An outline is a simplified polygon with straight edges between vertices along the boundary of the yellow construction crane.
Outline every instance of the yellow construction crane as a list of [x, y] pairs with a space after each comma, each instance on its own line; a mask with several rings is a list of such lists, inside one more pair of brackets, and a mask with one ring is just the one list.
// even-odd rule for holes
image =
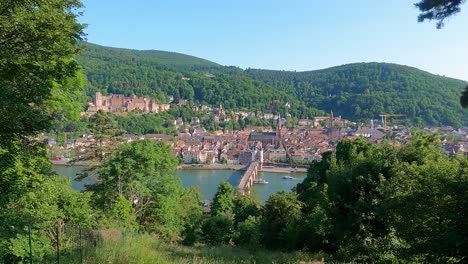
[[406, 114], [382, 114], [380, 115], [382, 118], [382, 122], [384, 126], [384, 129], [388, 128], [387, 127], [387, 117], [395, 117], [406, 116]]

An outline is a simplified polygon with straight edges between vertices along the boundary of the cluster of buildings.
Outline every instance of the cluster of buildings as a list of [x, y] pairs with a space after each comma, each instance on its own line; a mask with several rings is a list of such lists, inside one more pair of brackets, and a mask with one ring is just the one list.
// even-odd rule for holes
[[[203, 164], [222, 163], [230, 165], [246, 165], [255, 160], [259, 160], [266, 165], [277, 165], [286, 161], [293, 162], [299, 164], [321, 159], [324, 152], [335, 151], [336, 144], [343, 139], [354, 139], [361, 137], [370, 142], [380, 143], [385, 137], [403, 144], [409, 140], [411, 136], [410, 130], [403, 126], [394, 127], [390, 129], [381, 126], [375, 127], [372, 120], [368, 126], [361, 126], [348, 120], [334, 117], [333, 112], [326, 116], [318, 116], [312, 119], [300, 119], [295, 127], [289, 129], [284, 126], [286, 119], [278, 115], [268, 113], [239, 111], [227, 113], [222, 106], [216, 107], [201, 105], [193, 105], [191, 110], [208, 112], [214, 115], [214, 121], [237, 121], [241, 118], [253, 117], [272, 120], [276, 120], [276, 128], [259, 126], [230, 131], [226, 130], [218, 130], [210, 133], [201, 125], [198, 117], [193, 117], [188, 124], [184, 124], [183, 119], [179, 118], [173, 121], [174, 126], [179, 132], [176, 136], [159, 134], [133, 135], [125, 135], [124, 141], [130, 142], [135, 140], [148, 139], [166, 142], [172, 146], [173, 154], [181, 159], [184, 164]], [[116, 95], [105, 96], [97, 92], [92, 102], [88, 104], [88, 115], [101, 110], [107, 112], [125, 112], [137, 110], [147, 113], [156, 113], [169, 110], [170, 104], [158, 104], [155, 100], [143, 97]], [[449, 127], [423, 129], [430, 133], [438, 133], [442, 135], [444, 151], [450, 154], [468, 154], [468, 128], [455, 130]], [[59, 146], [54, 138], [47, 139], [53, 156], [69, 158], [72, 151], [75, 156], [85, 156], [92, 146], [98, 144], [92, 135], [85, 135], [74, 140], [67, 140], [64, 146]]]
[[[221, 130], [209, 132], [199, 124], [197, 120], [193, 120], [189, 126], [181, 126], [180, 131], [176, 136], [159, 134], [133, 135], [124, 135], [127, 142], [144, 139], [166, 142], [172, 146], [173, 154], [181, 159], [184, 164], [204, 164], [221, 163], [231, 165], [246, 165], [255, 160], [261, 160], [264, 165], [278, 165], [287, 160], [299, 164], [321, 159], [324, 152], [335, 151], [336, 144], [343, 139], [354, 139], [361, 137], [370, 142], [379, 143], [386, 137], [402, 144], [408, 141], [411, 136], [410, 130], [403, 126], [394, 127], [390, 129], [384, 129], [380, 126], [375, 128], [372, 122], [369, 126], [357, 126], [353, 129], [346, 125], [350, 122], [340, 118], [335, 118], [331, 112], [331, 115], [300, 120], [295, 128], [288, 128], [284, 127], [285, 119], [278, 116], [276, 128], [260, 126], [231, 131]], [[423, 129], [430, 133], [438, 133], [442, 135], [444, 150], [450, 154], [468, 154], [468, 128], [455, 130], [447, 126], [446, 128], [431, 128]], [[73, 149], [77, 156], [84, 156], [91, 145], [97, 144], [92, 135], [85, 135], [75, 140], [68, 140], [65, 146], [57, 146], [53, 138], [48, 141], [52, 149]], [[183, 125], [183, 121], [179, 118], [174, 124]], [[217, 108], [218, 114], [222, 114], [222, 108]]]
[[129, 112], [134, 110], [138, 110], [147, 113], [156, 113], [164, 111], [168, 111], [170, 108], [170, 104], [160, 104], [154, 99], [143, 97], [138, 97], [134, 95], [129, 97], [122, 95], [115, 95], [103, 96], [100, 92], [96, 92], [92, 102], [89, 102], [87, 108], [87, 113], [91, 114], [101, 110], [105, 112], [112, 112], [116, 113], [123, 112]]

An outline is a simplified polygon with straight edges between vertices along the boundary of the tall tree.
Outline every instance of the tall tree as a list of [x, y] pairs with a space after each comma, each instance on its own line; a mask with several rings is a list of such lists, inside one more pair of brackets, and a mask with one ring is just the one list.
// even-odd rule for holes
[[[76, 87], [71, 80], [77, 77], [77, 73], [80, 68], [74, 57], [78, 50], [78, 42], [83, 36], [83, 26], [77, 22], [78, 11], [82, 6], [79, 0], [47, 0], [24, 1], [6, 0], [0, 2], [0, 102], [0, 143], [15, 137], [26, 137], [48, 128], [53, 117], [64, 114], [57, 109], [57, 105], [50, 108], [51, 102], [57, 99], [63, 101], [68, 92]], [[57, 110], [55, 115], [50, 112]]]
[[468, 183], [467, 158], [462, 156], [451, 157], [442, 151], [439, 138], [435, 135], [424, 135], [414, 134], [410, 142], [401, 148], [386, 144], [375, 145], [359, 140], [354, 141], [344, 140], [338, 144], [336, 154], [329, 153], [319, 162], [315, 162], [309, 170], [307, 178], [297, 188], [299, 198], [304, 204], [302, 211], [304, 215], [303, 234], [304, 243], [309, 249], [333, 251], [345, 261], [369, 262], [371, 260], [377, 262], [397, 258], [417, 259], [429, 262], [446, 262], [450, 259], [463, 262], [466, 255], [466, 220], [466, 200], [462, 197], [466, 196]]
[[[106, 212], [111, 212], [119, 200], [130, 202], [141, 229], [157, 233], [169, 239], [178, 239], [184, 228], [190, 226], [190, 222], [197, 222], [202, 213], [202, 209], [199, 203], [201, 196], [197, 189], [184, 189], [179, 179], [174, 175], [178, 162], [177, 158], [173, 156], [170, 147], [162, 142], [156, 143], [150, 140], [143, 140], [124, 144], [106, 161], [98, 168], [98, 182], [89, 188], [94, 191], [96, 205], [107, 216], [103, 219], [110, 219]], [[126, 213], [124, 219], [116, 219], [121, 222], [126, 219], [130, 219]], [[110, 217], [115, 219], [115, 214]]]
[[44, 130], [50, 129], [51, 120], [69, 116], [72, 106], [69, 99], [75, 97], [80, 84], [79, 73], [79, 66], [74, 57], [79, 49], [77, 43], [83, 36], [83, 26], [77, 22], [78, 11], [82, 6], [79, 0], [29, 0], [25, 1], [5, 0], [0, 2], [0, 191], [0, 262], [11, 263], [22, 262], [27, 251], [27, 237], [24, 231], [24, 224], [31, 224], [39, 229], [33, 231], [34, 236], [41, 242], [35, 248], [34, 257], [38, 257], [51, 251], [54, 225], [59, 226], [61, 231], [64, 225], [90, 224], [89, 196], [74, 191], [67, 180], [55, 177], [43, 148], [31, 137]]
[[215, 195], [213, 199], [213, 202], [211, 207], [211, 211], [213, 216], [218, 215], [222, 215], [231, 217], [233, 216], [234, 202], [234, 188], [228, 183], [224, 181], [222, 181], [219, 186]]
[[466, 198], [468, 193], [468, 157], [456, 156], [451, 157], [442, 151], [438, 138], [434, 136], [416, 135], [409, 144], [399, 150], [399, 162], [391, 164], [393, 176], [383, 190], [386, 201], [382, 211], [387, 215], [385, 219], [388, 225], [391, 225], [399, 239], [405, 242], [400, 250], [405, 253], [415, 256], [423, 256], [426, 262], [439, 263], [446, 263], [451, 260], [466, 263], [468, 254], [468, 226], [466, 222], [468, 215], [467, 202]]
[[120, 144], [124, 142], [125, 138], [123, 136], [125, 132], [124, 130], [120, 129], [116, 121], [107, 113], [101, 110], [100, 109], [97, 113], [90, 117], [89, 122], [88, 128], [90, 133], [96, 141], [95, 145], [91, 146], [89, 152], [92, 153], [83, 159], [88, 159], [95, 160], [99, 162], [102, 162], [108, 158], [110, 154], [117, 150]]
[[138, 215], [141, 215], [146, 210], [151, 203], [154, 203], [152, 192], [157, 188], [157, 183], [165, 176], [170, 175], [174, 175], [177, 164], [177, 160], [172, 154], [169, 146], [161, 142], [155, 143], [149, 140], [144, 140], [122, 145], [119, 150], [112, 154], [109, 160], [102, 164], [98, 170], [99, 176], [98, 181], [94, 187], [98, 200], [104, 208], [113, 203], [119, 194], [123, 196], [134, 203]]
[[298, 248], [300, 243], [299, 239], [301, 231], [299, 224], [302, 218], [301, 210], [303, 203], [298, 200], [296, 193], [287, 193], [283, 191], [278, 193], [271, 195], [265, 204], [260, 225], [262, 236], [261, 238], [262, 244], [269, 248], [276, 249], [286, 249], [290, 250]]

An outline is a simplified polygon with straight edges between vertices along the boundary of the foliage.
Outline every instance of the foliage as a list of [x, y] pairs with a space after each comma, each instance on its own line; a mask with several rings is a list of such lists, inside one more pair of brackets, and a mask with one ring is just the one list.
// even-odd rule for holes
[[233, 210], [234, 214], [234, 224], [236, 225], [241, 222], [243, 222], [248, 218], [252, 216], [252, 217], [256, 217], [260, 215], [261, 202], [260, 201], [258, 197], [254, 195], [249, 195], [247, 196], [243, 195], [239, 195], [235, 198], [234, 202], [234, 206]]
[[[44, 150], [39, 144], [35, 144], [25, 145], [18, 141], [14, 141], [3, 147], [0, 145], [0, 188], [1, 192], [0, 199], [0, 207], [5, 208], [8, 203], [16, 200], [29, 191], [40, 186], [46, 176], [52, 175], [51, 167]], [[4, 211], [2, 209], [1, 216]]]
[[213, 202], [211, 206], [211, 211], [212, 215], [216, 216], [217, 215], [222, 215], [226, 216], [231, 217], [233, 216], [234, 202], [234, 188], [228, 183], [224, 181], [222, 181], [219, 186], [215, 195], [213, 199]]
[[[78, 154], [77, 156], [73, 158], [72, 163], [84, 162], [89, 165], [78, 175], [78, 180], [82, 180], [90, 176], [95, 176], [95, 174], [101, 164], [107, 161], [111, 158], [111, 153], [114, 153], [125, 140], [123, 130], [119, 128], [117, 123], [109, 113], [99, 110], [96, 114], [92, 115], [88, 120], [81, 119], [79, 123], [81, 127], [85, 126], [87, 128], [81, 133], [90, 133], [95, 141], [94, 143], [87, 147], [85, 155]], [[60, 140], [60, 137], [56, 138]]]
[[232, 224], [232, 220], [223, 215], [216, 215], [209, 218], [202, 224], [203, 240], [207, 245], [214, 245], [227, 244], [231, 240], [233, 233]]
[[197, 185], [184, 189], [182, 196], [178, 202], [178, 206], [177, 208], [178, 212], [178, 216], [185, 221], [185, 228], [190, 227], [195, 227], [193, 226], [199, 227], [199, 223], [201, 222], [203, 214], [203, 208], [201, 205], [202, 195], [200, 190]]
[[234, 240], [235, 244], [242, 247], [248, 248], [252, 250], [257, 249], [260, 245], [260, 239], [261, 235], [259, 226], [260, 222], [259, 219], [253, 216], [248, 216], [248, 218], [238, 224], [236, 231], [236, 234]]
[[465, 225], [462, 219], [466, 218], [465, 201], [463, 197], [468, 190], [467, 157], [451, 157], [442, 152], [437, 135], [414, 134], [411, 142], [400, 148], [385, 143], [376, 145], [360, 140], [352, 141], [346, 140], [339, 143], [335, 154], [327, 153], [320, 162], [313, 163], [304, 182], [298, 185], [297, 190], [299, 198], [304, 204], [302, 211], [305, 221], [302, 231], [308, 235], [302, 239], [309, 249], [333, 252], [337, 258], [346, 261], [381, 261], [398, 258], [414, 261], [418, 259], [430, 262], [447, 262], [450, 258], [462, 261], [466, 253]]
[[69, 180], [60, 176], [46, 176], [43, 181], [34, 191], [30, 191], [21, 196], [18, 200], [12, 201], [4, 208], [6, 212], [3, 212], [0, 218], [2, 225], [0, 229], [0, 237], [2, 237], [0, 244], [0, 259], [13, 261], [28, 258], [29, 256], [29, 248], [27, 230], [26, 226], [32, 224], [33, 244], [34, 250], [33, 257], [38, 260], [42, 259], [45, 256], [53, 254], [53, 247], [56, 237], [60, 235], [62, 242], [61, 246], [65, 251], [69, 246], [70, 234], [65, 232], [66, 228], [79, 226], [88, 227], [93, 225], [92, 212], [90, 205], [90, 193], [78, 193], [71, 186]]
[[63, 232], [68, 225], [92, 226], [91, 209], [89, 205], [90, 195], [77, 192], [73, 190], [68, 180], [54, 175], [42, 145], [35, 140], [34, 136], [43, 131], [50, 129], [53, 120], [69, 120], [77, 118], [77, 104], [70, 102], [79, 96], [79, 88], [82, 82], [80, 68], [74, 57], [78, 50], [77, 43], [83, 35], [83, 26], [77, 22], [78, 11], [82, 6], [78, 0], [26, 1], [5, 0], [0, 2], [0, 100], [3, 104], [0, 108], [0, 190], [0, 262], [11, 263], [21, 262], [29, 253], [27, 226], [32, 224], [32, 229], [35, 260], [40, 260], [43, 256], [52, 253], [54, 236], [66, 236], [62, 247], [67, 248], [67, 235]]
[[109, 229], [115, 229], [134, 230], [138, 228], [135, 212], [132, 202], [127, 199], [121, 193], [117, 197], [115, 202], [111, 204], [110, 208], [106, 211], [104, 215], [100, 221], [100, 227]]
[[466, 86], [466, 82], [434, 75], [414, 68], [395, 64], [379, 63], [356, 63], [315, 71], [299, 72], [277, 71], [250, 69], [246, 70], [246, 74], [257, 80], [265, 82], [278, 90], [287, 92], [302, 100], [306, 106], [339, 113], [342, 117], [353, 120], [376, 118], [383, 113], [400, 113], [408, 115], [406, 122], [421, 125], [425, 124], [432, 125], [451, 125], [457, 127], [468, 124], [468, 117], [459, 106], [459, 99], [460, 89]]
[[444, 20], [449, 17], [460, 12], [460, 5], [466, 1], [464, 0], [422, 0], [414, 5], [422, 12], [418, 17], [418, 22], [423, 22], [426, 20], [437, 20], [437, 25], [438, 30], [444, 26]]
[[[333, 110], [348, 119], [355, 120], [374, 118], [383, 113], [402, 113], [408, 116], [406, 123], [421, 125], [450, 125], [458, 127], [468, 123], [467, 117], [459, 107], [458, 100], [461, 87], [466, 86], [466, 82], [434, 75], [414, 68], [394, 64], [378, 63], [359, 63], [340, 66], [317, 71], [299, 72], [275, 71], [252, 69], [243, 70], [235, 67], [216, 67], [196, 66], [183, 70], [178, 67], [174, 68], [170, 63], [162, 64], [157, 62], [157, 56], [144, 58], [140, 55], [145, 51], [114, 50], [106, 47], [96, 47], [91, 44], [85, 44], [86, 48], [80, 58], [88, 79], [87, 86], [88, 96], [99, 90], [105, 94], [109, 93], [148, 96], [166, 102], [171, 94], [176, 100], [184, 99], [193, 102], [217, 106], [221, 105], [227, 110], [245, 110], [279, 113], [283, 116], [290, 113], [291, 117], [286, 124], [292, 127], [296, 122], [294, 118], [310, 118], [324, 113], [316, 109]], [[247, 122], [256, 120], [242, 120]]]
[[184, 189], [184, 193], [178, 202], [177, 214], [183, 221], [181, 234], [183, 238], [182, 243], [186, 245], [192, 245], [197, 242], [201, 241], [202, 235], [201, 227], [203, 219], [203, 208], [201, 204], [202, 195], [198, 187], [192, 186], [192, 187]]
[[206, 68], [215, 68], [221, 66], [213, 62], [192, 56], [173, 52], [153, 50], [146, 50], [142, 51], [129, 49], [117, 48], [111, 48], [89, 43], [81, 43], [86, 47], [87, 51], [81, 56], [90, 56], [105, 61], [110, 61], [114, 60], [121, 61], [130, 60], [137, 61], [139, 60], [161, 66], [169, 66], [181, 70], [188, 70], [195, 67]]
[[302, 208], [302, 202], [298, 201], [296, 193], [287, 193], [283, 191], [278, 193], [271, 195], [266, 202], [264, 207], [260, 225], [261, 231], [261, 241], [267, 248], [278, 249], [286, 249], [288, 250], [297, 249], [299, 245], [300, 226], [299, 226], [302, 216], [301, 210]]
[[112, 154], [109, 160], [103, 163], [98, 170], [98, 180], [96, 184], [90, 187], [94, 192], [96, 206], [105, 212], [113, 209], [120, 196], [124, 197], [132, 206], [141, 229], [157, 233], [164, 237], [172, 240], [178, 239], [186, 226], [200, 218], [202, 213], [202, 209], [199, 203], [201, 195], [197, 189], [183, 189], [180, 180], [175, 175], [175, 171], [178, 161], [172, 154], [169, 146], [161, 142], [156, 143], [150, 140], [142, 140], [121, 145], [118, 151]]
[[73, 79], [78, 77], [79, 66], [73, 56], [78, 52], [77, 43], [83, 35], [83, 26], [76, 21], [78, 15], [76, 11], [82, 6], [78, 0], [28, 1], [16, 1], [8, 0], [0, 2], [0, 86], [2, 90], [0, 97], [2, 104], [0, 108], [0, 141], [9, 140], [16, 137], [24, 137], [35, 134], [49, 127], [54, 116], [67, 115], [53, 101], [66, 101], [65, 98], [71, 98], [77, 87]]
[[[302, 117], [311, 117], [321, 111], [305, 107], [300, 101], [281, 91], [272, 92], [271, 86], [267, 85], [263, 82], [255, 80], [244, 74], [240, 69], [232, 67], [223, 67], [209, 63], [197, 63], [185, 65], [175, 56], [169, 61], [160, 59], [158, 52], [139, 51], [109, 48], [83, 42], [85, 48], [79, 59], [88, 81], [85, 85], [85, 89], [88, 96], [92, 96], [96, 91], [100, 91], [104, 94], [117, 94], [145, 96], [155, 98], [161, 102], [168, 102], [169, 96], [173, 96], [175, 104], [184, 100], [217, 106], [221, 105], [228, 110], [245, 109], [278, 112], [285, 115], [288, 110], [285, 103], [290, 103], [292, 114]], [[166, 53], [172, 56], [174, 53]]]
[[466, 86], [465, 89], [462, 94], [460, 98], [460, 104], [461, 104], [463, 108], [468, 108], [468, 86]]
[[393, 166], [394, 176], [385, 190], [385, 196], [390, 198], [386, 206], [388, 224], [393, 226], [397, 236], [406, 241], [407, 245], [403, 252], [410, 255], [421, 255], [431, 262], [446, 262], [451, 258], [466, 261], [468, 243], [467, 234], [468, 226], [465, 220], [468, 216], [466, 196], [468, 192], [468, 159], [464, 157], [450, 157], [440, 151], [436, 144], [432, 143], [436, 138], [427, 136], [418, 136], [418, 138], [402, 149], [401, 162]]
[[165, 112], [154, 114], [142, 114], [131, 112], [126, 116], [122, 116], [116, 115], [111, 117], [117, 122], [118, 126], [129, 134], [135, 134], [139, 135], [148, 134], [169, 134], [175, 135], [176, 133], [173, 123], [170, 122], [176, 118]]
[[[109, 159], [111, 153], [115, 152], [119, 146], [124, 140], [123, 136], [124, 132], [123, 130], [119, 128], [117, 122], [107, 113], [103, 111], [99, 110], [98, 112], [89, 118], [88, 127], [89, 132], [93, 137], [96, 141], [96, 143], [89, 147], [87, 156], [78, 158], [77, 161], [86, 160], [91, 160], [99, 162], [103, 162]], [[91, 170], [93, 170], [96, 168], [92, 167]]]
[[106, 208], [112, 204], [119, 194], [123, 195], [126, 199], [134, 203], [136, 213], [139, 219], [151, 203], [155, 190], [159, 187], [158, 182], [166, 176], [174, 174], [177, 164], [177, 159], [173, 157], [169, 147], [163, 143], [155, 143], [149, 140], [144, 140], [122, 145], [118, 151], [112, 154], [109, 160], [100, 166], [98, 173], [99, 177], [97, 183], [93, 188], [100, 208]]
[[171, 244], [154, 236], [147, 234], [143, 234], [123, 239], [113, 240], [107, 240], [94, 249], [90, 254], [86, 256], [84, 263], [113, 263], [117, 264], [138, 263], [192, 263], [205, 264], [226, 263], [230, 264], [259, 263], [285, 263], [290, 264], [304, 262], [308, 263], [323, 257], [323, 255], [311, 254], [304, 252], [296, 252], [286, 253], [278, 251], [269, 251], [262, 249], [258, 249], [254, 251], [227, 245], [214, 246], [205, 246], [189, 247]]

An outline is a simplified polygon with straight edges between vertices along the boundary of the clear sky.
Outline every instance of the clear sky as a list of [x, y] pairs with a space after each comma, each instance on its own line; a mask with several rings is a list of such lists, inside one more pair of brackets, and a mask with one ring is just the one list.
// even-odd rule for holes
[[468, 80], [468, 4], [463, 5], [461, 13], [449, 19], [443, 29], [437, 30], [434, 22], [417, 23], [418, 10], [412, 4], [418, 0], [352, 0], [170, 0], [82, 0], [86, 7], [80, 21], [87, 24], [88, 41], [94, 43], [107, 46], [138, 49], [151, 49], [180, 52], [210, 60], [225, 65], [256, 68], [305, 71], [356, 62], [389, 62], [412, 66], [437, 74]]

